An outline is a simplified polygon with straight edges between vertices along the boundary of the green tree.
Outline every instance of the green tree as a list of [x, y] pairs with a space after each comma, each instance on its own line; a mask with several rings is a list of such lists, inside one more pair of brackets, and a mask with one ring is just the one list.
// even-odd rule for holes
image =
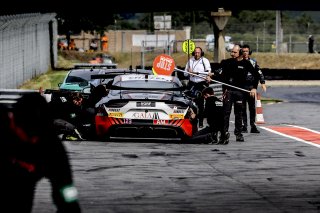
[[296, 23], [299, 27], [300, 28], [300, 32], [310, 32], [310, 26], [313, 22], [312, 18], [305, 13], [303, 13], [300, 17], [296, 19]]
[[91, 32], [96, 31], [101, 33], [102, 32], [106, 30], [108, 26], [114, 23], [114, 14], [112, 13], [104, 13], [103, 15], [98, 13], [97, 14], [93, 14], [71, 13], [57, 13], [58, 27], [58, 34], [67, 34], [67, 32], [71, 32], [74, 34], [80, 33], [82, 29], [83, 30], [87, 32]]

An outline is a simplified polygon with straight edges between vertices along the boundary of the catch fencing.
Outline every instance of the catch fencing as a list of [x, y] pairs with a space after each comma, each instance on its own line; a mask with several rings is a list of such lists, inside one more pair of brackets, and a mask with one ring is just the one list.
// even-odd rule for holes
[[50, 68], [55, 67], [57, 60], [57, 23], [55, 18], [56, 14], [54, 13], [45, 14], [35, 13], [30, 14], [24, 14], [4, 16], [0, 16], [0, 88], [5, 89], [15, 89], [25, 82], [43, 73], [47, 72]]

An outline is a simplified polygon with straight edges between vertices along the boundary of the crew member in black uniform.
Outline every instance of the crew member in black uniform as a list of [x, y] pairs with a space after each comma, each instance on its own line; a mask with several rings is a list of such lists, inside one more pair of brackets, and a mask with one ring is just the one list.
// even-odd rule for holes
[[[251, 58], [250, 57], [250, 56], [252, 52], [249, 45], [246, 44], [242, 46], [243, 58], [245, 60], [249, 60], [252, 65], [257, 72], [253, 73], [248, 72], [247, 77], [247, 81], [245, 89], [250, 90], [250, 91], [257, 87], [259, 82], [260, 82], [262, 90], [266, 93], [266, 88], [265, 79], [263, 74], [255, 59]], [[247, 119], [247, 106], [248, 104], [249, 114], [249, 120], [251, 129], [250, 132], [253, 133], [260, 133], [255, 123], [256, 119], [256, 96], [252, 97], [249, 93], [245, 93], [244, 95], [243, 108], [242, 114], [243, 120], [242, 132], [247, 133], [248, 131], [247, 126], [248, 128]]]
[[221, 61], [219, 69], [214, 72], [214, 75], [218, 75], [219, 79], [224, 83], [223, 88], [223, 98], [224, 116], [224, 120], [225, 140], [229, 141], [229, 125], [231, 110], [234, 105], [235, 122], [235, 126], [234, 133], [236, 137], [236, 141], [243, 142], [244, 138], [242, 133], [242, 119], [243, 97], [245, 92], [250, 92], [251, 95], [254, 96], [255, 92], [254, 90], [250, 91], [246, 91], [245, 88], [247, 84], [246, 80], [248, 71], [249, 72], [253, 73], [257, 72], [253, 67], [251, 63], [247, 60], [243, 60], [242, 54], [242, 50], [239, 44], [234, 46], [231, 52], [231, 58], [227, 59]]
[[219, 98], [214, 95], [214, 91], [212, 87], [206, 87], [202, 92], [203, 97], [204, 95], [205, 102], [204, 115], [207, 119], [207, 122], [208, 126], [203, 129], [200, 130], [198, 134], [200, 134], [211, 133], [213, 139], [212, 143], [215, 144], [227, 144], [227, 141], [223, 138], [225, 137], [224, 124], [223, 102]]
[[84, 98], [81, 93], [77, 92], [72, 92], [72, 93], [57, 97], [51, 100], [50, 105], [53, 113], [54, 121], [54, 126], [58, 134], [63, 134], [64, 139], [69, 140], [85, 140], [84, 138], [91, 135], [91, 129], [87, 130], [86, 127], [87, 124], [93, 124], [94, 116], [95, 111], [91, 111], [91, 108], [86, 106], [85, 104]]

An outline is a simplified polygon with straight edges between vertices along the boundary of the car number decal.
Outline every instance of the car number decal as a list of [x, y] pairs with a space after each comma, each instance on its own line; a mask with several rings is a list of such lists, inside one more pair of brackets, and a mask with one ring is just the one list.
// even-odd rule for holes
[[123, 119], [123, 123], [126, 124], [132, 124], [132, 120], [130, 119]]

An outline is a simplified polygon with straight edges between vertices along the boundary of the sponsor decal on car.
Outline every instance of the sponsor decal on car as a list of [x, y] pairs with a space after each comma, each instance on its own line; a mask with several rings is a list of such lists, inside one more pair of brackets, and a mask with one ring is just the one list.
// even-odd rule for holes
[[156, 125], [168, 125], [169, 124], [168, 120], [153, 120], [153, 124]]
[[132, 115], [133, 118], [136, 119], [158, 119], [159, 117], [159, 116], [157, 112], [134, 112]]
[[184, 114], [180, 113], [172, 113], [174, 114], [169, 114], [169, 118], [172, 119], [184, 119]]
[[[171, 82], [173, 79], [173, 77], [171, 76], [160, 76], [152, 75], [148, 75], [148, 80], [157, 81]], [[145, 75], [125, 75], [121, 77], [121, 81], [125, 81], [140, 80], [145, 80]]]
[[111, 112], [107, 114], [109, 115], [107, 116], [117, 118], [122, 118], [123, 117], [123, 113], [121, 112]]
[[175, 109], [174, 108], [173, 113], [178, 114], [185, 114], [183, 113], [187, 110], [179, 109]]
[[109, 108], [108, 111], [111, 112], [119, 112], [120, 110], [120, 108]]

